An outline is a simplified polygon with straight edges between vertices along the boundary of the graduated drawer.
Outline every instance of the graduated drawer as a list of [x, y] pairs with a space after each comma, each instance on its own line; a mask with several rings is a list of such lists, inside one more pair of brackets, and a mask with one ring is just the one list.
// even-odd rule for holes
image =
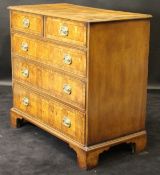
[[15, 11], [11, 11], [11, 28], [16, 30], [28, 33], [32, 33], [40, 36], [43, 36], [43, 18], [42, 16], [28, 13], [21, 12]]
[[28, 90], [18, 84], [14, 84], [13, 89], [13, 94], [14, 98], [13, 99], [13, 103], [14, 107], [25, 113], [29, 115], [34, 119], [42, 121], [43, 123], [60, 131], [81, 143], [84, 143], [85, 120], [85, 114], [73, 109], [59, 103], [50, 99], [48, 99], [39, 95], [31, 90], [30, 89]]
[[30, 84], [35, 87], [44, 90], [48, 93], [57, 98], [67, 103], [69, 103], [81, 108], [85, 109], [85, 83], [80, 80], [71, 77], [66, 75], [47, 68], [46, 68], [34, 63], [32, 63], [23, 59], [17, 58], [13, 58], [13, 78]]
[[25, 57], [32, 60], [38, 61], [42, 63], [47, 64], [49, 65], [75, 74], [84, 77], [86, 76], [86, 52], [75, 49], [68, 47], [66, 47], [52, 43], [47, 42], [36, 39], [35, 39], [18, 34], [13, 34], [12, 37], [12, 52], [20, 56]]
[[84, 23], [74, 21], [63, 19], [50, 17], [46, 17], [44, 22], [45, 24], [45, 32], [44, 34], [46, 38], [58, 40], [72, 44], [74, 44], [82, 46], [86, 46], [86, 32], [87, 34], [86, 24]]

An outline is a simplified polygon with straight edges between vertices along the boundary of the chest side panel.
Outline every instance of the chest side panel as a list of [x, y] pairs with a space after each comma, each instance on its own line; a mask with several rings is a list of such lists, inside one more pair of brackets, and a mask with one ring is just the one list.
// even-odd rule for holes
[[149, 31], [149, 20], [134, 20], [132, 21], [114, 22], [91, 24], [90, 29], [89, 46], [90, 44], [89, 55], [89, 70], [88, 93], [88, 123], [87, 144], [90, 145], [105, 141], [142, 130], [145, 128], [146, 97], [148, 60]]

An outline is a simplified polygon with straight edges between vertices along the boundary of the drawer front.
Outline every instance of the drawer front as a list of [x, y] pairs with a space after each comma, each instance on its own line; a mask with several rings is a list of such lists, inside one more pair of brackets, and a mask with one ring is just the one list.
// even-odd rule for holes
[[45, 36], [46, 38], [58, 40], [82, 46], [86, 46], [86, 24], [84, 23], [77, 22], [75, 21], [65, 20], [57, 18], [50, 17], [46, 17], [45, 22]]
[[43, 35], [43, 17], [39, 15], [37, 15], [26, 13], [14, 11], [11, 11], [11, 28], [17, 30], [28, 33], [31, 33], [41, 36]]
[[24, 82], [28, 83], [49, 93], [59, 99], [68, 103], [72, 104], [76, 106], [84, 109], [85, 107], [85, 83], [79, 80], [71, 78], [70, 76], [67, 76], [61, 73], [56, 72], [52, 70], [49, 70], [40, 66], [29, 62], [19, 58], [13, 58], [13, 76], [14, 78]]
[[35, 119], [39, 120], [48, 125], [56, 129], [81, 143], [84, 143], [85, 120], [85, 115], [76, 110], [73, 109], [63, 105], [50, 99], [48, 99], [37, 94], [30, 90], [28, 90], [24, 88], [17, 84], [14, 84], [13, 88], [14, 96], [13, 100], [14, 106], [15, 107], [25, 113], [30, 115]]
[[64, 70], [78, 75], [84, 77], [86, 76], [86, 53], [87, 52], [74, 49], [68, 47], [64, 47], [59, 45], [34, 39], [18, 34], [13, 34], [12, 37], [12, 52], [13, 52], [18, 55], [24, 57], [26, 57], [33, 60], [56, 67], [56, 68]]

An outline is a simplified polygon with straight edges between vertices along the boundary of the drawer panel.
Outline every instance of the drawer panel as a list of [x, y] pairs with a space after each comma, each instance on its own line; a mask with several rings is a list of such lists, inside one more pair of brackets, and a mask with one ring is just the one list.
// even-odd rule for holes
[[83, 144], [84, 142], [85, 121], [85, 117], [84, 113], [82, 113], [69, 107], [68, 107], [50, 99], [45, 98], [30, 90], [28, 90], [24, 88], [18, 84], [14, 84], [13, 88], [14, 96], [13, 103], [16, 108], [30, 115], [34, 118], [41, 121], [46, 124], [56, 129]]
[[85, 109], [85, 83], [77, 79], [71, 78], [71, 77], [61, 73], [53, 71], [54, 70], [49, 70], [43, 67], [24, 60], [19, 58], [13, 58], [13, 76], [14, 78], [32, 85], [43, 90], [45, 90], [52, 95], [61, 100], [74, 105], [81, 108]]
[[13, 52], [20, 56], [26, 57], [33, 60], [56, 67], [56, 68], [64, 70], [84, 77], [86, 76], [86, 53], [87, 52], [78, 50], [68, 47], [64, 47], [53, 43], [45, 42], [40, 40], [34, 39], [18, 34], [13, 34], [12, 37], [12, 52]]
[[46, 17], [45, 20], [45, 36], [46, 38], [58, 40], [70, 43], [70, 44], [74, 44], [82, 46], [86, 46], [86, 24], [84, 23], [73, 21], [56, 18], [50, 17]]
[[17, 30], [28, 33], [38, 34], [36, 35], [42, 36], [43, 34], [43, 17], [39, 15], [37, 15], [26, 13], [14, 11], [11, 11], [11, 28]]

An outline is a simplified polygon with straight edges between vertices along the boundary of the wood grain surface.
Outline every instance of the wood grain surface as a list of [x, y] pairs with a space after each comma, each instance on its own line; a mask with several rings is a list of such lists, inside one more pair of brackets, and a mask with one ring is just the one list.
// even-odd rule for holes
[[[46, 17], [45, 20], [45, 32], [44, 34], [46, 38], [60, 40], [73, 44], [79, 45], [86, 46], [86, 32], [87, 34], [86, 28], [86, 24], [84, 23], [77, 22], [73, 21], [55, 18], [50, 17]], [[61, 35], [60, 30], [62, 26], [67, 27], [68, 31], [68, 34], [65, 36]]]
[[[19, 58], [13, 58], [13, 75], [14, 79], [17, 79], [32, 86], [39, 88], [46, 91], [51, 95], [61, 100], [84, 109], [85, 109], [85, 83], [79, 80], [73, 78], [64, 74], [59, 73], [52, 70], [46, 69], [40, 66]], [[71, 92], [72, 93], [68, 94], [64, 91], [64, 86], [67, 85], [71, 87]], [[23, 75], [23, 71], [24, 71], [26, 70], [28, 71], [28, 75], [27, 77]]]
[[14, 10], [22, 11], [27, 12], [44, 15], [47, 16], [57, 17], [61, 18], [66, 19], [66, 18], [72, 20], [84, 22], [95, 22], [110, 21], [125, 20], [132, 19], [136, 19], [151, 18], [151, 15], [135, 13], [118, 11], [108, 10], [101, 9], [88, 7], [65, 3], [59, 3], [55, 4], [46, 4], [34, 5], [14, 6], [9, 7], [9, 9]]
[[[39, 40], [32, 37], [25, 36], [21, 34], [15, 33], [16, 34], [12, 34], [12, 53], [16, 54], [16, 55], [24, 57], [29, 59], [30, 60], [34, 60], [54, 67], [68, 72], [73, 73], [79, 76], [86, 77], [86, 52], [61, 45], [55, 44], [56, 43], [45, 42], [39, 39]], [[69, 55], [71, 58], [71, 64], [65, 64], [64, 59], [65, 55]], [[28, 48], [27, 51], [23, 51], [21, 47], [22, 47], [23, 42], [24, 43], [28, 44]]]
[[[30, 115], [37, 120], [41, 121], [45, 124], [50, 126], [67, 135], [77, 141], [84, 144], [85, 138], [84, 140], [85, 134], [84, 136], [85, 128], [85, 117], [84, 113], [82, 113], [66, 106], [53, 100], [48, 99], [41, 96], [23, 87], [18, 84], [14, 84], [13, 88], [14, 98], [13, 102], [13, 106], [18, 109], [25, 113]], [[64, 117], [67, 117], [71, 122], [71, 126], [69, 127], [65, 126], [63, 122]], [[27, 106], [23, 104], [23, 97], [28, 98], [29, 102]]]
[[[43, 17], [40, 15], [38, 15], [26, 13], [14, 11], [11, 11], [11, 28], [28, 33], [30, 33], [30, 32], [37, 35], [42, 36], [43, 34]], [[25, 19], [29, 20], [29, 25], [28, 27], [24, 27], [23, 20], [25, 20]]]
[[[149, 34], [150, 25], [148, 20], [137, 20], [132, 21], [115, 22], [96, 24], [91, 24], [90, 29], [90, 43], [89, 58], [90, 56], [89, 65], [88, 100], [88, 131], [87, 144], [90, 145], [131, 133], [140, 131], [145, 129], [146, 106], [147, 88], [148, 62]], [[96, 43], [100, 41], [100, 45]]]
[[50, 133], [69, 143], [70, 147], [74, 149], [77, 155], [79, 166], [86, 169], [95, 167], [98, 163], [99, 154], [113, 146], [122, 143], [131, 144], [134, 151], [139, 152], [145, 149], [147, 139], [145, 127], [146, 113], [147, 83], [150, 22], [151, 15], [98, 9], [62, 3], [63, 4], [51, 4], [8, 7], [11, 11], [12, 53], [13, 89], [13, 108], [11, 108], [11, 125], [15, 128], [25, 120], [35, 124]]

